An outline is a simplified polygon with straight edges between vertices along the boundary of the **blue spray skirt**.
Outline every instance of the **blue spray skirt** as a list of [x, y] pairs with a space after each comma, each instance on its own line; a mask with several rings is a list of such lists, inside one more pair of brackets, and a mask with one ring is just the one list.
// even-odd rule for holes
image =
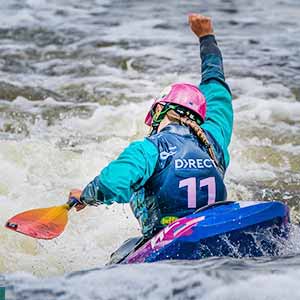
[[188, 260], [199, 259], [211, 256], [230, 256], [234, 257], [272, 255], [276, 255], [278, 251], [278, 239], [287, 238], [288, 234], [289, 214], [289, 210], [287, 206], [280, 202], [243, 202], [224, 201], [202, 208], [195, 213], [186, 217], [177, 220], [166, 227], [151, 239], [125, 258], [121, 263], [129, 263], [152, 262], [169, 259], [186, 259]]

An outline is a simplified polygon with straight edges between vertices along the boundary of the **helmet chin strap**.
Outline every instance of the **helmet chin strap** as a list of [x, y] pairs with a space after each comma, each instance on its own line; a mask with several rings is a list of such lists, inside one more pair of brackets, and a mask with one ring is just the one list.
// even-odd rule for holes
[[158, 128], [162, 120], [159, 121], [160, 118], [159, 118], [161, 114], [161, 110], [160, 112], [156, 112], [153, 117], [152, 127], [151, 125], [151, 127], [149, 136], [156, 134], [158, 132]]
[[162, 110], [155, 112], [153, 116], [151, 129], [150, 132], [149, 136], [150, 136], [157, 133], [158, 129], [159, 126], [161, 122], [164, 118], [166, 114], [170, 109], [168, 104], [164, 105], [163, 104], [159, 103], [161, 105], [163, 105], [163, 106]]
[[148, 136], [151, 136], [156, 134], [157, 132], [157, 128], [150, 127], [150, 131]]

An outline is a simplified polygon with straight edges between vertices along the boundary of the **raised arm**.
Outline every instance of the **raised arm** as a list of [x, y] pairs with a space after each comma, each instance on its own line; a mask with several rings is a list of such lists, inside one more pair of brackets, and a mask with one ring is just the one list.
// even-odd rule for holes
[[225, 81], [223, 66], [222, 55], [215, 38], [211, 18], [201, 15], [193, 14], [189, 16], [189, 21], [191, 29], [199, 39], [200, 43], [201, 69], [202, 79], [199, 88], [206, 98], [207, 104], [207, 110], [205, 122], [201, 127], [211, 133], [220, 145], [223, 151], [226, 167], [229, 165], [229, 157], [228, 148], [232, 134], [233, 120], [232, 98], [229, 86]]

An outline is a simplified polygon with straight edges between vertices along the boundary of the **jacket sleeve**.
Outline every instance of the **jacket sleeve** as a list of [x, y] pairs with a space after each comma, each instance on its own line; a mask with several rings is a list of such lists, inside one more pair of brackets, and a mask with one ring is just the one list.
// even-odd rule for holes
[[233, 113], [231, 92], [229, 87], [225, 80], [222, 57], [221, 52], [213, 35], [211, 35], [200, 38], [200, 54], [202, 62], [201, 68], [202, 70], [202, 79], [199, 88], [206, 98], [207, 106], [206, 119], [201, 127], [210, 132], [220, 145], [222, 149], [226, 166], [227, 167], [230, 159], [229, 156], [228, 148], [231, 138], [233, 126]]
[[134, 191], [143, 186], [153, 173], [158, 159], [158, 151], [154, 144], [146, 139], [131, 143], [120, 155], [117, 159], [111, 162], [101, 171], [100, 175], [96, 176], [84, 189], [81, 196], [81, 200], [85, 203], [91, 205], [106, 204], [108, 205], [114, 202], [123, 203], [128, 203]]

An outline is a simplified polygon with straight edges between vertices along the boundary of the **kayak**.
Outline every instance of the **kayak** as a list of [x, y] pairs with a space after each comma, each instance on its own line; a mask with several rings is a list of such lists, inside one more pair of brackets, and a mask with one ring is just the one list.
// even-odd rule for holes
[[[248, 257], [257, 257], [267, 255], [276, 255], [279, 251], [279, 240], [287, 239], [289, 234], [289, 225], [290, 221], [289, 212], [289, 208], [284, 203], [276, 201], [270, 202], [240, 201], [221, 201], [201, 208], [192, 214], [177, 220], [167, 226], [148, 241], [136, 242], [138, 240], [133, 240], [134, 246], [130, 245], [131, 249], [127, 254], [117, 261], [112, 259], [111, 263], [116, 263], [128, 264], [135, 263], [154, 262], [164, 260], [192, 260], [215, 256]], [[118, 257], [118, 249], [114, 255]]]

